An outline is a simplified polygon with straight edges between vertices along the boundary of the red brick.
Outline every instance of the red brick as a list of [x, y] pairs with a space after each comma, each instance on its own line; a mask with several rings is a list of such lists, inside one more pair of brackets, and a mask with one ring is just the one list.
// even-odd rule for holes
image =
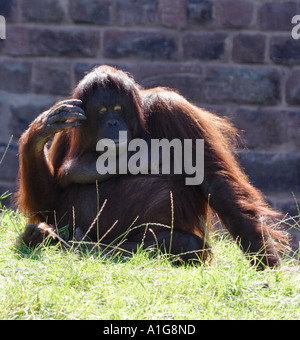
[[233, 40], [232, 57], [234, 61], [242, 63], [263, 63], [265, 58], [266, 41], [266, 37], [260, 34], [245, 34], [241, 33], [236, 36]]
[[300, 64], [300, 45], [299, 40], [294, 40], [290, 34], [286, 36], [275, 36], [271, 38], [270, 43], [270, 57], [273, 62], [280, 64], [287, 64], [289, 65]]
[[68, 57], [72, 58], [81, 57], [97, 57], [100, 43], [99, 32], [95, 31], [81, 29], [54, 27], [43, 28], [38, 26], [33, 28], [25, 26], [16, 26], [10, 28], [7, 33], [7, 37], [4, 50], [7, 54], [17, 57], [22, 56], [36, 56], [59, 57]]
[[9, 1], [1, 1], [0, 4], [0, 15], [4, 16], [6, 20], [6, 22], [16, 22], [18, 18], [18, 9], [17, 0], [11, 0]]
[[31, 88], [31, 84], [32, 66], [30, 62], [22, 61], [7, 60], [3, 60], [0, 64], [0, 90], [15, 93], [23, 93], [30, 92]]
[[261, 29], [266, 30], [273, 30], [278, 31], [285, 30], [290, 31], [292, 28], [291, 20], [294, 15], [299, 14], [298, 10], [299, 10], [300, 6], [294, 1], [282, 1], [280, 2], [267, 2], [261, 5], [259, 12], [259, 22]]
[[300, 191], [300, 185], [299, 177], [300, 169], [300, 156], [296, 154], [281, 152], [283, 153], [271, 153], [251, 151], [240, 153], [240, 158], [242, 166], [253, 184], [257, 187], [262, 190], [277, 192], [284, 191]]
[[117, 0], [116, 5], [116, 10], [117, 24], [122, 26], [129, 25], [156, 25], [159, 21], [159, 15], [157, 10], [158, 6], [159, 0]]
[[110, 58], [127, 58], [131, 57], [135, 59], [154, 60], [174, 60], [178, 59], [178, 37], [176, 33], [172, 33], [161, 31], [126, 31], [113, 30], [105, 32], [104, 43], [105, 48], [104, 53], [105, 57]]
[[280, 149], [289, 152], [293, 152], [300, 148], [300, 141], [299, 137], [300, 133], [300, 110], [279, 110], [267, 108], [251, 109], [239, 108], [233, 120], [233, 122], [238, 129], [243, 131], [242, 136], [248, 149], [265, 150], [273, 150]]
[[203, 85], [203, 94], [205, 102], [214, 104], [223, 103], [233, 103], [259, 105], [277, 105], [280, 101], [280, 90], [281, 86], [280, 77], [280, 73], [274, 69], [251, 67], [245, 67], [243, 68], [227, 66], [210, 66], [212, 67], [207, 67]]
[[184, 58], [186, 59], [213, 60], [222, 59], [226, 52], [226, 41], [227, 35], [223, 33], [200, 33], [187, 33], [183, 38], [183, 48]]
[[36, 0], [28, 0], [22, 1], [21, 5], [24, 21], [29, 22], [63, 22], [66, 18], [64, 10], [61, 5], [59, 0], [42, 0], [44, 1]]
[[187, 8], [187, 20], [188, 24], [193, 25], [210, 25], [213, 21], [213, 15], [214, 5], [213, 1], [209, 0], [187, 0], [186, 4]]
[[73, 0], [69, 2], [69, 8], [71, 19], [76, 23], [92, 24], [103, 25], [107, 25], [111, 23], [112, 19], [112, 1], [108, 0]]
[[186, 11], [186, 7], [185, 0], [161, 0], [160, 2], [161, 18], [162, 25], [168, 27], [182, 28], [186, 26], [187, 22]]
[[[7, 149], [7, 151], [3, 160], [0, 166], [1, 166], [1, 180], [6, 181], [16, 181], [18, 170], [18, 148], [14, 141], [13, 143], [11, 143], [8, 149], [6, 145], [0, 145], [0, 160], [1, 160], [4, 153], [6, 149]], [[0, 197], [2, 193], [4, 192], [0, 192]]]
[[71, 66], [69, 62], [40, 61], [35, 63], [35, 68], [33, 84], [34, 91], [37, 93], [47, 94], [51, 94], [63, 96], [67, 96], [71, 94]]
[[250, 1], [240, 0], [220, 0], [220, 5], [218, 8], [218, 15], [221, 25], [225, 27], [244, 28], [250, 27], [253, 22], [255, 7], [254, 3]]
[[291, 71], [286, 83], [286, 100], [288, 104], [293, 105], [300, 105], [300, 70], [295, 70]]

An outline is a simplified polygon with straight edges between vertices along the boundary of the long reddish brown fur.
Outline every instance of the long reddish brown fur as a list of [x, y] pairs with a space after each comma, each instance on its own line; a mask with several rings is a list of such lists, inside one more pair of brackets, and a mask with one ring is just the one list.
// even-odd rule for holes
[[233, 152], [237, 147], [240, 136], [238, 131], [226, 118], [222, 118], [210, 112], [193, 105], [175, 91], [165, 88], [156, 88], [148, 90], [144, 90], [142, 95], [146, 98], [145, 101], [146, 111], [149, 116], [149, 127], [153, 138], [166, 138], [171, 140], [179, 136], [183, 139], [205, 139], [205, 176], [220, 177], [224, 184], [218, 192], [209, 192], [211, 196], [209, 201], [207, 196], [206, 206], [206, 212], [209, 204], [213, 209], [216, 205], [216, 211], [220, 213], [220, 218], [227, 226], [234, 238], [239, 236], [227, 225], [226, 221], [218, 207], [218, 198], [213, 196], [220, 196], [225, 198], [229, 204], [228, 209], [237, 211], [248, 219], [252, 219], [259, 224], [262, 229], [262, 234], [266, 234], [265, 239], [272, 239], [276, 248], [280, 251], [289, 251], [289, 235], [280, 228], [280, 220], [284, 217], [281, 213], [271, 208], [266, 202], [262, 193], [251, 184], [247, 176], [238, 163]]

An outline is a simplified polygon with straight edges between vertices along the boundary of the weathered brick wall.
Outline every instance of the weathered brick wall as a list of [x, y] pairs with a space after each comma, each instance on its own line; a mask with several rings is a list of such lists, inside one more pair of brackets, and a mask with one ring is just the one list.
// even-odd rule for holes
[[146, 87], [161, 85], [175, 88], [196, 104], [210, 109], [220, 114], [229, 116], [239, 129], [245, 130], [243, 134], [248, 151], [240, 151], [240, 157], [243, 165], [254, 183], [265, 193], [273, 204], [284, 211], [296, 215], [296, 205], [291, 192], [300, 200], [300, 40], [293, 40], [291, 36], [292, 25], [291, 20], [293, 16], [300, 13], [300, 1], [241, 0], [5, 0], [0, 2], [0, 12], [7, 20], [7, 39], [0, 42], [0, 157], [12, 134], [13, 141], [0, 168], [0, 193], [8, 189], [13, 189], [17, 172], [17, 140], [33, 118], [56, 101], [69, 96], [77, 82], [85, 72], [95, 65], [106, 63], [119, 67], [132, 73], [136, 80]]

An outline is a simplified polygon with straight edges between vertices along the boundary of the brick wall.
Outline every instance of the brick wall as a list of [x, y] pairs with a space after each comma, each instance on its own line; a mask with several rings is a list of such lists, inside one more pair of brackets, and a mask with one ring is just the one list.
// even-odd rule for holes
[[293, 40], [291, 36], [292, 25], [291, 20], [293, 16], [300, 13], [300, 1], [242, 0], [12, 0], [0, 2], [0, 15], [5, 16], [7, 23], [6, 40], [0, 40], [0, 158], [12, 134], [13, 140], [3, 162], [0, 166], [0, 193], [8, 189], [13, 190], [17, 171], [17, 140], [33, 118], [56, 101], [69, 96], [75, 85], [85, 72], [95, 65], [104, 63], [114, 65], [132, 73], [136, 80], [146, 87], [167, 86], [175, 88], [197, 105], [208, 108], [222, 115], [228, 116], [242, 130], [247, 151], [240, 151], [240, 159], [251, 179], [277, 208], [294, 215], [297, 211], [292, 191], [300, 202], [300, 40]]

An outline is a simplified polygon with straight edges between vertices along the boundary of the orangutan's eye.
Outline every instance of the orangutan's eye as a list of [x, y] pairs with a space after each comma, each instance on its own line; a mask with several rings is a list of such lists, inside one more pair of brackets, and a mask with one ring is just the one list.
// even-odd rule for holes
[[100, 108], [99, 112], [100, 114], [104, 114], [107, 113], [107, 108], [103, 106], [103, 107]]
[[122, 110], [122, 106], [117, 104], [117, 105], [114, 106], [114, 111], [117, 112], [121, 112]]

